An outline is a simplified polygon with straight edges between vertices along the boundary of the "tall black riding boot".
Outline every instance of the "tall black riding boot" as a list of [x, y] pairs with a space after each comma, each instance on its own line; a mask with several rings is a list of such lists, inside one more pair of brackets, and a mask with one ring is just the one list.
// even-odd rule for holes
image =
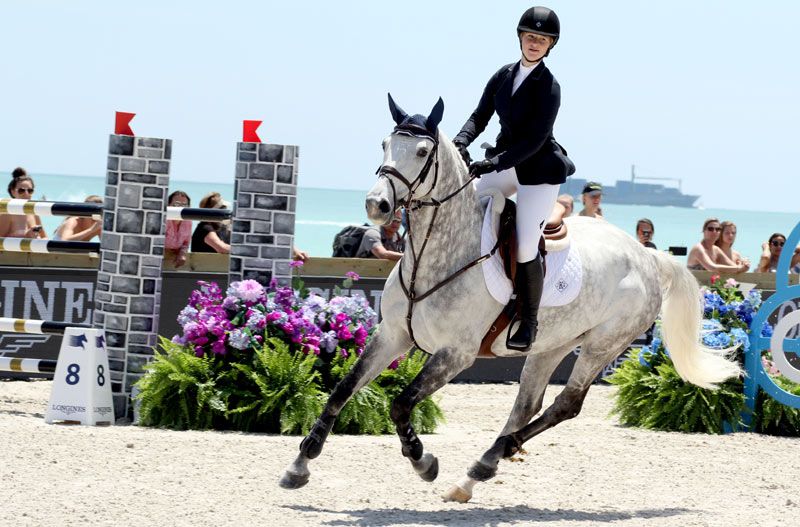
[[507, 339], [506, 344], [509, 349], [525, 352], [529, 351], [536, 337], [538, 326], [538, 311], [543, 289], [544, 271], [541, 253], [533, 260], [517, 264], [517, 288], [521, 303], [520, 324], [515, 334]]

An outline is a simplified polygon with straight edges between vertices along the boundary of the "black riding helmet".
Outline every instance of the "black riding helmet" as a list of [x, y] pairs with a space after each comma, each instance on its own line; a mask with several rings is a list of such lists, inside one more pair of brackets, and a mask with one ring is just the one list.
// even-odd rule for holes
[[560, 35], [560, 22], [555, 12], [546, 7], [536, 6], [525, 11], [520, 19], [517, 28], [518, 36], [525, 32], [553, 37], [553, 42], [545, 56], [549, 54], [550, 49], [554, 47], [559, 39]]

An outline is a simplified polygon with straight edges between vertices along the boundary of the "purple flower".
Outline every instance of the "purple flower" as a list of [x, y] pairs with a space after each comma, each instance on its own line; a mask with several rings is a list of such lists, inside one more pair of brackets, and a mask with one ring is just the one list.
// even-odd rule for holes
[[401, 361], [405, 359], [405, 355], [402, 355], [396, 359], [389, 364], [388, 369], [394, 370], [398, 368]]
[[301, 260], [294, 260], [290, 262], [289, 265], [292, 268], [298, 268], [303, 266], [304, 264], [305, 263]]
[[227, 351], [226, 349], [224, 340], [220, 339], [211, 344], [211, 348], [213, 353], [219, 355], [225, 355]]
[[353, 281], [357, 281], [360, 280], [360, 277], [356, 272], [352, 271], [348, 271], [345, 275], [345, 276]]
[[335, 331], [328, 331], [323, 333], [320, 337], [320, 347], [325, 349], [326, 352], [332, 353], [336, 350], [339, 341], [336, 335]]

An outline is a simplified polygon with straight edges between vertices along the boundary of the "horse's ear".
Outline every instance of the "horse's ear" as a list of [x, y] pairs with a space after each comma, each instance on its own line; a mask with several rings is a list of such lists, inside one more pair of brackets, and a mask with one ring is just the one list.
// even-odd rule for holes
[[431, 133], [435, 133], [438, 127], [438, 125], [441, 121], [443, 116], [444, 106], [443, 100], [440, 96], [439, 98], [426, 120], [426, 127]]
[[390, 93], [388, 95], [388, 99], [390, 111], [393, 119], [397, 125], [400, 125], [408, 116], [394, 101]]

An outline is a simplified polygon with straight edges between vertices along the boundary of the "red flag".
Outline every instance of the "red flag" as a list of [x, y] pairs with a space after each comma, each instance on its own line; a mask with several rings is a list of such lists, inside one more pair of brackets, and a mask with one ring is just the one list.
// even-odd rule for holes
[[259, 143], [262, 141], [257, 134], [257, 128], [261, 125], [263, 121], [257, 120], [243, 120], [243, 142]]
[[135, 113], [121, 112], [117, 111], [115, 117], [115, 129], [114, 133], [118, 135], [124, 135], [133, 136], [134, 134], [130, 126], [130, 122], [136, 114]]

